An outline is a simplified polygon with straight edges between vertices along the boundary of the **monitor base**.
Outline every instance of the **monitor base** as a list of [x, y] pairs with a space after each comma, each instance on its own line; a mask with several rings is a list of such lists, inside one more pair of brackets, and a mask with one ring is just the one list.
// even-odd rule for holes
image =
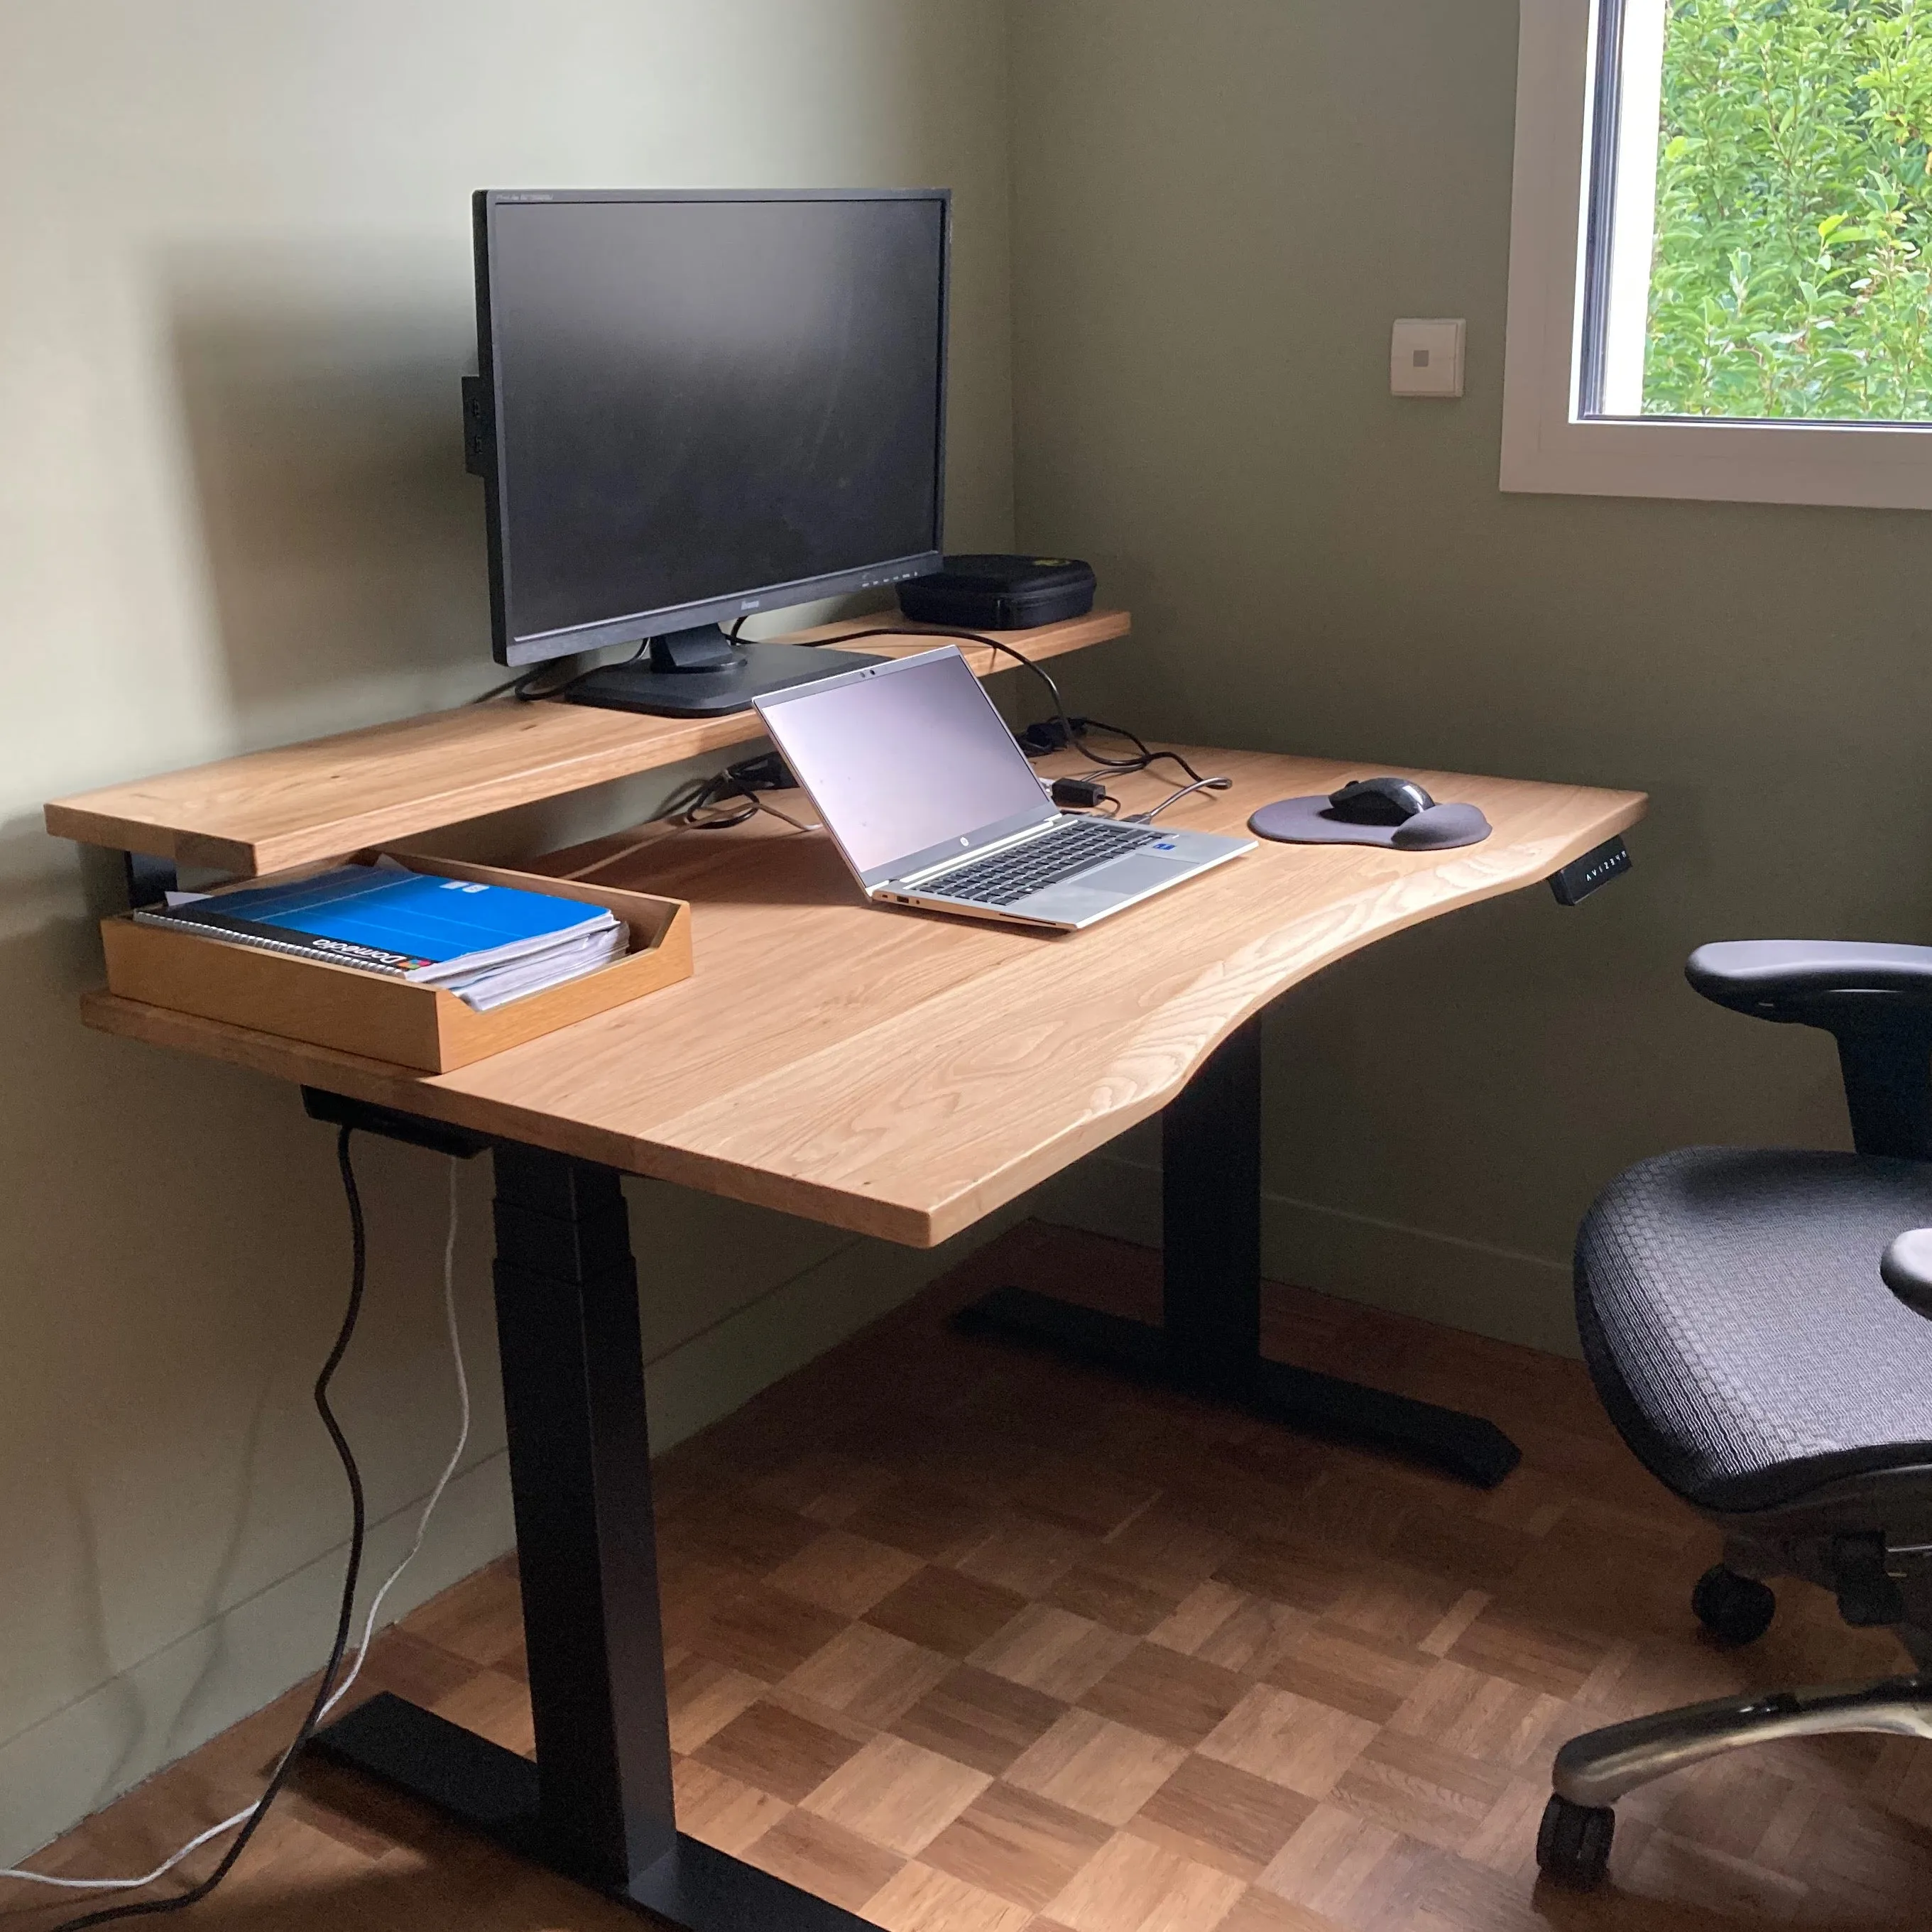
[[755, 698], [877, 664], [877, 656], [804, 646], [748, 642], [738, 645], [729, 662], [716, 668], [662, 668], [649, 659], [602, 667], [576, 680], [561, 695], [572, 703], [671, 717], [708, 717], [728, 715], [750, 708]]

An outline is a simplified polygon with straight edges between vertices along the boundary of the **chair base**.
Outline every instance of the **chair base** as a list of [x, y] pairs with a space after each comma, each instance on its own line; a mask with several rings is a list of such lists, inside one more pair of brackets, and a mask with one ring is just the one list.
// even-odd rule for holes
[[1660, 1777], [1742, 1747], [1798, 1737], [1862, 1731], [1932, 1738], [1932, 1676], [1916, 1674], [1862, 1684], [1771, 1692], [1709, 1702], [1614, 1725], [1573, 1738], [1557, 1754], [1552, 1784], [1557, 1795], [1579, 1806], [1600, 1808]]
[[1740, 1748], [1793, 1738], [1860, 1731], [1932, 1738], [1932, 1676], [1916, 1674], [1858, 1684], [1771, 1692], [1718, 1700], [1629, 1720], [1574, 1738], [1560, 1749], [1554, 1765], [1552, 1796], [1539, 1834], [1537, 1861], [1546, 1876], [1576, 1889], [1589, 1890], [1600, 1878], [1607, 1862], [1616, 1800], [1657, 1779]]

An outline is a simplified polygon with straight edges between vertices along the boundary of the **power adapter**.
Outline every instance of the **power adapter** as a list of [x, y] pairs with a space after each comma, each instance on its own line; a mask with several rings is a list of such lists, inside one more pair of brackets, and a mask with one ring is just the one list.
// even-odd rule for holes
[[780, 754], [775, 751], [734, 764], [728, 768], [728, 774], [744, 793], [795, 789], [797, 782]]
[[1051, 796], [1054, 802], [1061, 806], [1094, 809], [1106, 802], [1109, 796], [1104, 783], [1096, 778], [1082, 776], [1057, 777], [1051, 782]]
[[[1070, 740], [1060, 719], [1057, 717], [1029, 724], [1016, 734], [1018, 742], [1029, 757], [1045, 756], [1065, 748]], [[1085, 718], [1073, 717], [1066, 721], [1076, 736], [1084, 730], [1089, 722]]]

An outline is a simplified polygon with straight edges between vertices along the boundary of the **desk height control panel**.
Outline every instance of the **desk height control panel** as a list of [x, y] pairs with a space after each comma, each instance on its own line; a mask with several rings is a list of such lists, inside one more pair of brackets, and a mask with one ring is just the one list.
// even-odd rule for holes
[[1628, 872], [1631, 868], [1631, 858], [1622, 836], [1616, 835], [1571, 862], [1550, 878], [1550, 884], [1558, 904], [1573, 908], [1614, 878]]

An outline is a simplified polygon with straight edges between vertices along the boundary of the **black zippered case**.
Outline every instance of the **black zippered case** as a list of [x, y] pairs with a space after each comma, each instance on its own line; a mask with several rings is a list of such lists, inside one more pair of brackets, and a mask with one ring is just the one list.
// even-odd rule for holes
[[1072, 559], [1000, 554], [964, 554], [946, 556], [941, 572], [901, 584], [897, 593], [903, 614], [918, 622], [984, 630], [1024, 630], [1084, 615], [1093, 608], [1096, 592], [1096, 574], [1089, 563]]

